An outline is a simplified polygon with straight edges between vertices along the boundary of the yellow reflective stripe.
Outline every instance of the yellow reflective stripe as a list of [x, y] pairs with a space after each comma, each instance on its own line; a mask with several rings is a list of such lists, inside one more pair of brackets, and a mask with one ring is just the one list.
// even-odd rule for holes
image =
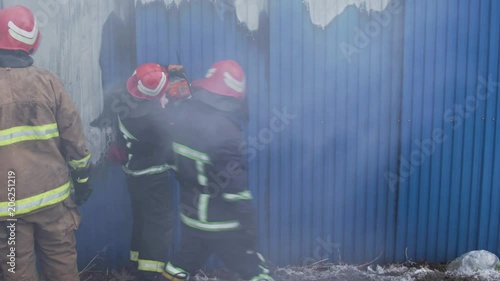
[[205, 194], [201, 194], [199, 195], [198, 204], [198, 217], [201, 222], [207, 222], [208, 212], [208, 207], [210, 196], [211, 195]]
[[119, 129], [128, 139], [132, 139], [138, 141], [128, 130], [123, 124], [119, 116], [118, 117]]
[[0, 146], [5, 146], [24, 141], [35, 140], [47, 140], [59, 136], [58, 128], [56, 123], [52, 123], [54, 124], [50, 124], [39, 126], [21, 126], [15, 127], [0, 131]]
[[139, 257], [139, 252], [135, 251], [130, 251], [130, 260], [133, 261], [137, 262]]
[[188, 273], [188, 272], [180, 268], [173, 266], [169, 261], [165, 267], [165, 272], [173, 276], [173, 277], [178, 276], [181, 274], [186, 274], [187, 277]]
[[[52, 205], [60, 202], [69, 197], [71, 188], [70, 183], [68, 182], [62, 186], [35, 196], [15, 201], [15, 215], [20, 215], [28, 213], [38, 209]], [[7, 217], [10, 213], [9, 202], [0, 202], [0, 217]]]
[[79, 183], [86, 183], [88, 181], [89, 177], [82, 179], [77, 178], [79, 179], [75, 180]]
[[270, 276], [267, 274], [261, 274], [257, 276], [254, 276], [254, 277], [249, 280], [251, 281], [274, 281], [274, 279]]
[[211, 162], [210, 157], [206, 154], [192, 149], [188, 147], [174, 142], [172, 146], [173, 146], [174, 153], [175, 152], [186, 157], [196, 161], [200, 161], [204, 163], [211, 164]]
[[205, 231], [215, 232], [220, 231], [224, 231], [235, 230], [239, 228], [240, 224], [238, 221], [213, 222], [204, 222], [200, 221], [190, 218], [185, 215], [181, 213], [180, 216], [183, 223], [188, 226], [194, 228]]
[[226, 193], [223, 194], [223, 198], [227, 201], [232, 201], [247, 200], [251, 200], [254, 198], [249, 190], [245, 190], [236, 194]]
[[138, 269], [142, 271], [159, 272], [163, 272], [163, 269], [166, 263], [157, 261], [149, 260], [138, 259]]
[[91, 154], [90, 154], [79, 160], [73, 160], [69, 162], [70, 167], [74, 168], [72, 169], [77, 169], [86, 168], [91, 157]]
[[164, 164], [164, 165], [150, 167], [146, 169], [142, 170], [132, 170], [125, 166], [122, 166], [122, 170], [127, 174], [133, 176], [149, 175], [161, 173], [166, 171], [170, 168], [171, 168], [168, 164]]

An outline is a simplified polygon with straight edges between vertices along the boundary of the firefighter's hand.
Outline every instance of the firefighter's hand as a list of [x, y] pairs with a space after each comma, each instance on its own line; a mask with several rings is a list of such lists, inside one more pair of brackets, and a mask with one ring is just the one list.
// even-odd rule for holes
[[75, 182], [74, 184], [75, 192], [75, 203], [79, 206], [86, 202], [92, 193], [92, 189], [88, 182], [83, 183], [79, 183]]
[[92, 168], [91, 164], [89, 167], [82, 169], [76, 170], [71, 173], [73, 180], [73, 184], [75, 192], [74, 195], [74, 199], [75, 203], [79, 206], [86, 202], [90, 196], [92, 192], [92, 188], [91, 188], [89, 180], [90, 176], [90, 172]]

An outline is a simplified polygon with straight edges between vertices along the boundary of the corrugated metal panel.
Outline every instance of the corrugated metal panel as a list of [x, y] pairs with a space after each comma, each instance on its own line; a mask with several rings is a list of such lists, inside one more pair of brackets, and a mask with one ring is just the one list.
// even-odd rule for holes
[[[302, 1], [283, 1], [271, 1], [270, 14], [271, 25], [270, 70], [271, 109], [287, 108], [296, 117], [284, 131], [270, 144], [271, 240], [270, 259], [281, 264], [312, 262], [328, 257], [333, 260], [353, 263], [373, 260], [382, 252], [381, 260], [392, 260], [396, 201], [396, 194], [388, 189], [383, 172], [396, 168], [397, 160], [399, 131], [398, 126], [402, 52], [399, 47], [402, 43], [402, 13], [392, 15], [390, 22], [384, 27], [376, 21], [374, 14], [361, 13], [354, 5], [350, 6], [324, 29], [312, 25], [309, 15]], [[371, 26], [376, 27], [368, 38], [366, 44], [360, 45], [356, 30], [367, 31]], [[345, 51], [345, 46], [358, 50], [350, 56]]]
[[[344, 262], [359, 262], [374, 259], [383, 251], [385, 260], [392, 260], [396, 203], [396, 194], [387, 187], [383, 173], [387, 170], [396, 170], [399, 132], [398, 124], [402, 53], [398, 46], [402, 45], [402, 13], [394, 15], [390, 23], [381, 29], [359, 53], [347, 58], [340, 47], [342, 42], [355, 46], [355, 35], [351, 31], [356, 27], [363, 29], [376, 19], [351, 6], [325, 30], [312, 25], [303, 1], [270, 1], [270, 25], [266, 24], [266, 15], [261, 18], [261, 26], [257, 34], [248, 34], [245, 28], [238, 26], [233, 12], [218, 13], [210, 1], [191, 1], [166, 7], [160, 2], [137, 6], [138, 62], [177, 63], [177, 52], [192, 77], [201, 77], [211, 63], [220, 59], [233, 58], [242, 63], [248, 75], [251, 124], [248, 132], [256, 146], [249, 150], [251, 187], [257, 195], [263, 252], [275, 263], [280, 264], [313, 262], [328, 257], [339, 261], [339, 251]], [[279, 114], [293, 114], [295, 118], [279, 123], [272, 123]]]
[[[230, 58], [239, 61], [248, 73], [250, 118], [248, 152], [250, 163], [250, 185], [256, 195], [260, 221], [259, 230], [263, 252], [274, 264], [308, 263], [328, 258], [334, 261], [360, 263], [374, 259], [382, 252], [379, 262], [412, 259], [435, 261], [448, 260], [470, 249], [483, 248], [499, 254], [500, 178], [500, 131], [498, 123], [500, 103], [498, 96], [499, 64], [500, 3], [494, 0], [392, 1], [393, 5], [404, 5], [404, 12], [392, 13], [390, 19], [381, 23], [380, 12], [363, 13], [353, 5], [349, 6], [324, 29], [314, 26], [302, 1], [270, 0], [269, 15], [262, 14], [258, 33], [250, 33], [238, 23], [230, 1], [189, 0], [168, 8], [158, 2], [136, 6], [137, 62], [179, 63], [185, 65], [191, 77], [201, 77], [213, 61]], [[134, 20], [127, 5], [109, 0], [97, 8], [70, 1], [57, 12], [47, 34], [66, 34], [72, 38], [44, 40], [56, 47], [40, 52], [42, 64], [63, 77], [83, 114], [86, 125], [106, 106], [100, 88], [123, 82], [135, 63], [132, 49], [123, 48], [117, 30]], [[114, 244], [105, 257], [107, 262], [115, 265], [127, 260], [130, 212], [123, 175], [117, 166], [102, 168], [97, 169], [94, 197], [82, 208], [83, 222], [78, 234], [80, 260], [84, 265], [104, 246]], [[91, 35], [84, 32], [86, 24], [99, 15]], [[447, 139], [432, 146], [428, 142], [439, 137], [440, 131]], [[282, 114], [292, 114], [294, 118], [276, 121]], [[98, 56], [103, 76], [96, 75]], [[83, 58], [88, 58], [83, 68], [75, 72]], [[477, 89], [479, 102], [475, 107], [472, 100]], [[81, 20], [71, 25], [63, 25], [80, 16]], [[41, 5], [25, 3], [35, 10]], [[121, 17], [109, 16], [114, 9]], [[77, 73], [88, 75], [83, 81]], [[68, 61], [69, 54], [78, 54]]]
[[401, 139], [401, 182], [399, 190], [397, 260], [406, 260], [404, 249], [408, 249], [408, 258], [433, 262], [449, 260], [467, 251], [475, 249], [486, 249], [498, 254], [500, 233], [498, 228], [500, 189], [498, 178], [500, 174], [498, 141], [499, 76], [499, 2], [486, 0], [476, 1], [410, 1], [406, 3], [404, 53], [404, 72]]

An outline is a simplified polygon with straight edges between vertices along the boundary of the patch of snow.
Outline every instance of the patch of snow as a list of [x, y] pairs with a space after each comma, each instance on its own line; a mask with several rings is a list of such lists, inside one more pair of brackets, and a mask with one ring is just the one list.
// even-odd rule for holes
[[[398, 265], [392, 265], [388, 267], [372, 266], [366, 270], [361, 270], [355, 266], [341, 265], [325, 265], [318, 268], [310, 267], [295, 267], [279, 268], [274, 271], [273, 278], [277, 281], [343, 281], [347, 280], [352, 281], [418, 281], [422, 280], [431, 281], [451, 280], [458, 281], [467, 281], [471, 280], [482, 281], [489, 281], [500, 280], [500, 272], [491, 270], [482, 271], [471, 274], [461, 274], [454, 272], [442, 272], [424, 267], [420, 268], [407, 267]], [[199, 275], [193, 278], [194, 281], [231, 281], [223, 278], [219, 279], [213, 277], [211, 278]]]
[[449, 264], [447, 269], [451, 271], [456, 271], [463, 274], [473, 274], [478, 271], [483, 270], [491, 270], [495, 268], [500, 262], [499, 258], [494, 254], [490, 252], [483, 250], [478, 250], [476, 251], [471, 251], [462, 255], [454, 260]]
[[380, 11], [384, 10], [387, 6], [389, 4], [390, 0], [321, 0], [303, 0], [308, 8], [310, 15], [312, 23], [323, 28], [327, 26], [336, 17], [344, 11], [348, 6], [352, 5], [356, 5], [358, 9], [370, 12], [371, 11]]

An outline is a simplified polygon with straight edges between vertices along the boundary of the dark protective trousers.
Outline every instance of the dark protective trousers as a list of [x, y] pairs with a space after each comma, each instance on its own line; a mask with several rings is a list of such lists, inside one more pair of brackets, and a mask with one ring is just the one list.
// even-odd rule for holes
[[173, 208], [172, 188], [169, 184], [169, 179], [170, 171], [158, 174], [138, 176], [128, 176], [128, 185], [131, 199], [132, 215], [132, 232], [130, 260], [138, 262], [138, 270], [145, 272], [162, 272], [166, 260], [168, 255], [169, 246], [172, 236], [172, 227], [174, 215]]
[[213, 254], [221, 258], [225, 265], [228, 269], [237, 273], [245, 280], [249, 280], [258, 276], [266, 276], [269, 272], [266, 266], [266, 262], [262, 255], [255, 251], [255, 239], [248, 237], [239, 231], [231, 233], [225, 233], [218, 238], [211, 235], [204, 237], [194, 233], [189, 227], [183, 225], [182, 234], [182, 240], [181, 249], [165, 267], [166, 277], [172, 280], [177, 280], [171, 277], [178, 277], [180, 273], [184, 272], [189, 274], [189, 276], [194, 276], [198, 270], [202, 268], [207, 259]]
[[[80, 222], [80, 216], [76, 207], [72, 200], [69, 198], [64, 201], [41, 211], [23, 216], [15, 222], [0, 222], [0, 260], [4, 281], [40, 281], [36, 266], [36, 251], [43, 275], [47, 281], [79, 281], [77, 262], [76, 241], [74, 233]], [[13, 229], [11, 224], [15, 224], [15, 236], [11, 233]], [[8, 240], [11, 236], [15, 238], [15, 244]], [[13, 254], [15, 258], [10, 258]]]

